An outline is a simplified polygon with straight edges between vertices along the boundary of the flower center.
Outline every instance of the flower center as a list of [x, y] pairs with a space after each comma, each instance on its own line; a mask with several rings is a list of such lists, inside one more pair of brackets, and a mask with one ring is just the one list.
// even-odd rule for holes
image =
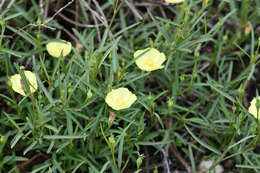
[[152, 61], [148, 60], [147, 59], [144, 63], [145, 65], [149, 67], [153, 67], [154, 65], [154, 63]]
[[116, 101], [117, 105], [120, 105], [121, 106], [125, 104], [125, 101], [121, 99], [119, 99]]

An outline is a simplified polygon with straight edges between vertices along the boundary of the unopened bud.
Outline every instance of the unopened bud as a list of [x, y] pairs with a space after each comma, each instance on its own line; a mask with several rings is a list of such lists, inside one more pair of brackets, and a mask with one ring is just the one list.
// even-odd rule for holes
[[144, 155], [142, 154], [140, 155], [139, 155], [136, 161], [137, 168], [139, 169], [143, 162]]
[[80, 53], [81, 52], [83, 48], [82, 44], [78, 43], [76, 43], [76, 47], [75, 47], [78, 53]]
[[109, 126], [113, 126], [112, 125], [116, 117], [116, 114], [113, 112], [109, 112], [109, 117], [108, 122]]
[[226, 35], [223, 36], [223, 41], [227, 41], [228, 40], [228, 36]]
[[200, 56], [200, 52], [199, 51], [195, 51], [194, 55], [195, 57], [199, 57]]
[[180, 77], [179, 77], [181, 82], [183, 82], [185, 79], [185, 75], [181, 74]]
[[0, 18], [0, 26], [4, 26], [5, 25], [5, 21], [3, 17], [1, 15]]
[[113, 135], [111, 135], [108, 140], [110, 145], [114, 146], [115, 144], [115, 140]]
[[208, 2], [208, 0], [203, 0], [203, 7], [207, 6]]
[[167, 101], [168, 107], [168, 108], [172, 108], [174, 104], [172, 99], [170, 99]]
[[5, 139], [4, 136], [0, 135], [0, 144], [3, 143], [4, 139]]
[[249, 21], [246, 23], [245, 30], [244, 31], [247, 36], [251, 31], [251, 23]]
[[87, 99], [90, 99], [91, 98], [93, 94], [92, 94], [91, 90], [88, 90], [87, 95]]

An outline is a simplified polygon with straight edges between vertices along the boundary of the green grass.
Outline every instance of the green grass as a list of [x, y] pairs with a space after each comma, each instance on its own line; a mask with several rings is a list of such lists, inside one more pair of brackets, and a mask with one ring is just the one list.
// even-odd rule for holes
[[[100, 9], [93, 1], [78, 0], [65, 7], [62, 1], [49, 1], [49, 9], [42, 12], [38, 1], [17, 0], [9, 9], [5, 9], [10, 1], [6, 1], [0, 13], [0, 128], [0, 173], [25, 171], [51, 173], [67, 172], [114, 173], [166, 171], [168, 162], [170, 171], [179, 170], [197, 172], [200, 161], [204, 159], [214, 160], [214, 165], [220, 164], [224, 166], [227, 173], [260, 173], [260, 122], [248, 113], [248, 105], [253, 97], [259, 94], [259, 84], [260, 14], [260, 0], [224, 1], [210, 1], [195, 0], [176, 5], [152, 5], [138, 6], [147, 1], [128, 0], [132, 9], [124, 3], [115, 0], [99, 1]], [[134, 62], [133, 52], [148, 47], [154, 47], [165, 53], [167, 60], [163, 69], [151, 72], [141, 71]], [[14, 92], [8, 84], [8, 77], [19, 72], [20, 66], [37, 73], [38, 90], [30, 97], [23, 97]], [[111, 88], [127, 87], [139, 98], [130, 108], [119, 111], [112, 110], [105, 102], [104, 98]], [[45, 44], [51, 39], [61, 38], [72, 42], [74, 49], [65, 59], [52, 58], [45, 49]], [[107, 18], [102, 26], [88, 28], [78, 25], [95, 24], [93, 17], [95, 13], [102, 17], [102, 12]], [[116, 115], [113, 125], [109, 124], [109, 117], [112, 113]], [[71, 24], [58, 14], [63, 14], [77, 24]], [[88, 3], [95, 12], [91, 13], [84, 2]], [[81, 52], [77, 51], [76, 44], [83, 46]], [[245, 32], [245, 27], [251, 27], [250, 32]], [[97, 23], [103, 24], [96, 15]], [[137, 169], [137, 159], [140, 165]], [[60, 9], [56, 16], [52, 16]], [[46, 12], [47, 18], [42, 14]], [[180, 156], [186, 164], [181, 161]]]

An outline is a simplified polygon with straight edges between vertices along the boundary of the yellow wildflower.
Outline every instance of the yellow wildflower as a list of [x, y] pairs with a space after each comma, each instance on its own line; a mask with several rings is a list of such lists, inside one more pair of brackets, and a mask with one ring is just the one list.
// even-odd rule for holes
[[63, 57], [67, 56], [71, 51], [72, 47], [71, 43], [63, 40], [59, 40], [57, 41], [53, 41], [49, 42], [46, 46], [46, 48], [49, 54], [54, 57], [59, 58], [61, 55], [61, 53]]
[[257, 103], [260, 105], [260, 97], [255, 97], [251, 102], [249, 109], [249, 113], [250, 113], [255, 116], [255, 117], [260, 119], [260, 106], [259, 107], [258, 109], [257, 107]]
[[162, 67], [163, 62], [166, 60], [165, 55], [164, 53], [160, 53], [157, 49], [153, 48], [148, 48], [141, 50], [137, 50], [134, 54], [134, 58], [138, 58], [137, 59], [135, 62], [140, 69], [146, 71], [151, 71], [160, 69], [164, 67], [163, 65]]
[[184, 1], [185, 0], [165, 0], [166, 3], [180, 3]]
[[[24, 80], [23, 82], [21, 75], [19, 74], [14, 74], [16, 75], [11, 76], [9, 80], [12, 88], [14, 91], [24, 96], [26, 96], [25, 89], [26, 91], [26, 86], [25, 86], [26, 84]], [[35, 74], [30, 71], [24, 71], [24, 74], [27, 80], [29, 87], [31, 93], [33, 93], [37, 90], [37, 86], [38, 87], [36, 78]]]
[[113, 89], [112, 90], [112, 91], [108, 93], [105, 99], [106, 103], [112, 108], [115, 110], [119, 110], [128, 108], [135, 102], [137, 98], [136, 95], [131, 92], [126, 88], [121, 87], [123, 88]]

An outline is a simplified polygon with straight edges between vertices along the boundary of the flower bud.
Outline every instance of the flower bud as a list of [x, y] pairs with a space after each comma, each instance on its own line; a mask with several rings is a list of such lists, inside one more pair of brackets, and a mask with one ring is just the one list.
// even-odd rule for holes
[[113, 112], [109, 112], [109, 117], [108, 122], [109, 126], [113, 126], [112, 125], [116, 117], [116, 114]]
[[115, 140], [113, 135], [111, 135], [108, 140], [110, 145], [113, 146], [115, 145]]
[[138, 169], [139, 169], [143, 162], [144, 156], [142, 153], [141, 156], [140, 154], [136, 160], [136, 164]]

